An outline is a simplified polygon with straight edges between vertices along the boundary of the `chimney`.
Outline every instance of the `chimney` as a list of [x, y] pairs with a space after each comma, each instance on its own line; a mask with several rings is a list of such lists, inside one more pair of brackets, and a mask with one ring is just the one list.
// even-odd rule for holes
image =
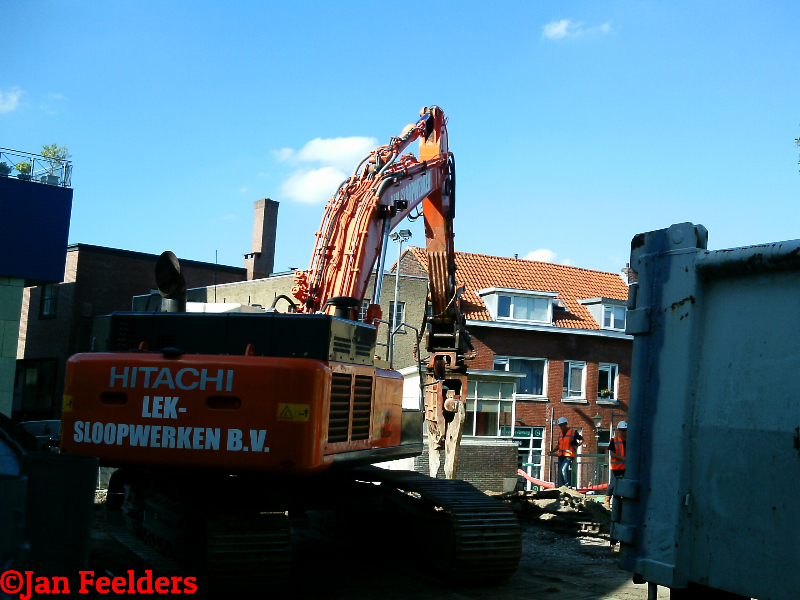
[[247, 271], [247, 280], [266, 278], [273, 272], [278, 209], [279, 203], [267, 198], [259, 200], [254, 202], [254, 221], [251, 253], [245, 255], [244, 265]]
[[630, 268], [630, 263], [626, 263], [626, 266], [621, 271], [625, 280], [628, 285], [638, 282], [638, 273]]

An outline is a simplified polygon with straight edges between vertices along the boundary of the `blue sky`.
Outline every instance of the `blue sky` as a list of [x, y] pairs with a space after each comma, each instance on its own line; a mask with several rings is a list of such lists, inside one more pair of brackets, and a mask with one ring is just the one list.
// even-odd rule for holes
[[[638, 233], [689, 220], [709, 228], [711, 249], [800, 238], [798, 147], [800, 112], [800, 7], [794, 2], [402, 2], [295, 3], [243, 2], [64, 2], [3, 2], [0, 23], [0, 146], [34, 152], [53, 142], [68, 146], [74, 158], [74, 201], [70, 241], [156, 253], [169, 249], [191, 259], [239, 265], [250, 248], [253, 201], [266, 196], [281, 202], [275, 270], [308, 265], [327, 190], [361, 151], [400, 133], [424, 105], [437, 104], [450, 116], [450, 138], [458, 169], [457, 250], [507, 256], [534, 256], [587, 268], [619, 271], [628, 259], [630, 239]], [[417, 222], [412, 243], [424, 245], [424, 233]]]

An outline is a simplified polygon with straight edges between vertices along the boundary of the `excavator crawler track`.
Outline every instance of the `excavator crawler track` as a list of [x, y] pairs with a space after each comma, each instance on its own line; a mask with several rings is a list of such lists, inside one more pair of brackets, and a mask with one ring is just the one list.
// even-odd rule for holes
[[[522, 554], [521, 529], [514, 512], [465, 481], [434, 479], [419, 473], [367, 467], [335, 472], [312, 479], [284, 480], [278, 485], [260, 486], [257, 479], [221, 478], [192, 487], [192, 479], [131, 477], [132, 484], [126, 484], [122, 513], [130, 531], [156, 549], [166, 559], [197, 576], [201, 589], [240, 589], [282, 585], [290, 579], [292, 550], [290, 521], [286, 511], [308, 512], [309, 522], [334, 533], [336, 543], [356, 542], [350, 546], [355, 555], [378, 542], [389, 557], [394, 553], [399, 565], [413, 557], [410, 567], [420, 577], [464, 583], [504, 579], [514, 574]], [[418, 561], [420, 544], [432, 561]]]
[[266, 514], [262, 515], [214, 517], [206, 520], [206, 534], [204, 576], [207, 585], [216, 588], [230, 589], [237, 587], [249, 587], [284, 584], [288, 579], [291, 567], [291, 535], [287, 516], [283, 514]]
[[443, 532], [440, 528], [432, 529], [429, 543], [434, 544], [440, 552], [437, 556], [439, 575], [462, 582], [508, 578], [515, 573], [522, 553], [521, 528], [514, 513], [498, 501], [486, 495], [469, 483], [459, 480], [434, 479], [419, 473], [372, 468], [354, 471], [357, 479], [392, 487], [400, 491], [417, 497], [434, 510], [436, 515], [449, 517], [450, 532]]
[[215, 510], [216, 507], [196, 507], [159, 492], [137, 492], [127, 485], [125, 503], [122, 510], [128, 530], [154, 548], [167, 560], [166, 564], [176, 565], [198, 577], [198, 584], [204, 589], [236, 589], [283, 585], [288, 580], [291, 567], [291, 532], [287, 515], [283, 513], [262, 513], [255, 511], [235, 511]]

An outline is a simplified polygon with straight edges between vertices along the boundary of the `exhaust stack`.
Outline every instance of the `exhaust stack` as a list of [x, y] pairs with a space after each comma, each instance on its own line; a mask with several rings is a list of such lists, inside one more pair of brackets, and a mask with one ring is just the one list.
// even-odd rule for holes
[[157, 260], [155, 270], [156, 284], [163, 299], [161, 308], [162, 312], [186, 312], [186, 305], [187, 299], [186, 284], [180, 269], [179, 260], [173, 252], [169, 251], [164, 251]]

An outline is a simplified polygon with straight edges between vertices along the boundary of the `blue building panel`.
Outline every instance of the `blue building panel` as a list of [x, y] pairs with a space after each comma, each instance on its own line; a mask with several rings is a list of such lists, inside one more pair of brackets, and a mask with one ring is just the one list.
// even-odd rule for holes
[[26, 278], [26, 285], [35, 285], [50, 282], [63, 281], [73, 193], [73, 189], [0, 176], [0, 276]]

